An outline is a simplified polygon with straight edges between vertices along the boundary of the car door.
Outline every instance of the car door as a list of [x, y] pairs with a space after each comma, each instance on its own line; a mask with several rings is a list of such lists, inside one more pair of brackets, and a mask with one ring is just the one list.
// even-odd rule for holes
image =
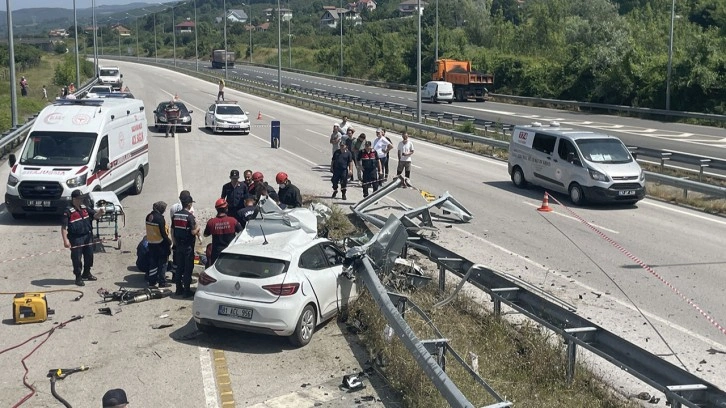
[[562, 181], [556, 179], [556, 173], [559, 168], [558, 163], [552, 161], [557, 158], [555, 148], [558, 136], [537, 132], [534, 137], [532, 145], [532, 161], [531, 165], [534, 178], [537, 179], [537, 183], [545, 187], [554, 188], [561, 192], [562, 189]]
[[305, 277], [309, 283], [311, 287], [302, 287], [303, 294], [312, 296], [317, 300], [319, 313], [325, 318], [328, 317], [337, 310], [337, 282], [320, 246], [316, 244], [302, 253], [298, 264], [300, 271]]
[[423, 87], [422, 85], [421, 96], [422, 100], [430, 98], [430, 86], [429, 88], [430, 83], [426, 83]]
[[584, 173], [583, 169], [582, 161], [573, 142], [563, 138], [559, 138], [557, 149], [558, 156], [556, 161], [559, 163], [558, 167], [560, 171], [556, 170], [555, 175], [557, 179], [561, 182], [562, 188], [568, 188], [571, 181], [578, 180], [580, 175]]
[[359, 294], [358, 290], [357, 281], [348, 278], [342, 275], [344, 255], [343, 252], [330, 242], [326, 243], [322, 243], [321, 246], [330, 267], [331, 272], [333, 273], [337, 282], [337, 301], [339, 302], [339, 306], [345, 306], [357, 298]]
[[205, 120], [205, 125], [212, 125], [214, 121], [215, 107], [213, 103], [208, 109], [206, 113]]

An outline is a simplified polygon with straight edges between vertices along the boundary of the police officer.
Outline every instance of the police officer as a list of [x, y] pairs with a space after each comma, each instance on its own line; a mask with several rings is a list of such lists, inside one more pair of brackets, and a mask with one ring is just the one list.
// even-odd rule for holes
[[358, 159], [361, 163], [363, 180], [362, 178], [363, 198], [368, 197], [369, 193], [368, 192], [370, 187], [372, 187], [374, 193], [378, 190], [378, 174], [383, 172], [380, 161], [378, 159], [377, 154], [372, 148], [372, 141], [365, 141], [364, 149], [359, 152]]
[[176, 104], [174, 99], [172, 99], [165, 108], [165, 114], [167, 121], [166, 133], [165, 137], [169, 137], [169, 132], [171, 132], [172, 137], [175, 137], [176, 129], [178, 120], [180, 116], [180, 108]]
[[211, 265], [215, 262], [219, 255], [232, 241], [237, 233], [243, 230], [242, 225], [233, 217], [227, 215], [228, 203], [221, 198], [215, 201], [215, 207], [217, 210], [217, 217], [208, 220], [204, 232], [204, 236], [212, 236], [212, 245], [210, 257], [207, 264]]
[[279, 188], [278, 192], [279, 202], [281, 206], [283, 205], [287, 208], [295, 208], [302, 207], [302, 198], [299, 189], [291, 183], [286, 173], [280, 171], [276, 176], [276, 181]]
[[71, 249], [71, 258], [76, 286], [84, 286], [84, 280], [89, 281], [95, 281], [98, 279], [90, 272], [93, 265], [93, 228], [92, 221], [100, 219], [105, 212], [102, 208], [97, 212], [91, 208], [86, 207], [83, 203], [83, 198], [80, 190], [76, 189], [71, 193], [72, 203], [63, 213], [61, 231], [64, 247]]
[[241, 209], [243, 205], [244, 196], [248, 195], [248, 187], [245, 183], [239, 182], [240, 174], [238, 170], [231, 170], [229, 176], [230, 180], [231, 181], [223, 185], [220, 198], [225, 200], [228, 205], [228, 213], [235, 214], [237, 210]]
[[199, 229], [195, 217], [191, 214], [190, 210], [194, 201], [191, 195], [185, 195], [180, 198], [183, 209], [174, 214], [172, 222], [176, 250], [177, 270], [174, 276], [176, 285], [175, 295], [181, 295], [185, 298], [193, 297], [194, 293], [190, 290], [191, 280], [191, 276], [194, 265], [194, 246], [196, 237], [199, 235]]
[[168, 228], [166, 224], [164, 216], [167, 206], [166, 202], [160, 201], [153, 204], [152, 208], [152, 212], [147, 215], [146, 220], [146, 234], [150, 258], [150, 267], [146, 277], [148, 283], [150, 287], [158, 285], [161, 289], [171, 286], [166, 280], [165, 276], [167, 263], [171, 250], [171, 240], [168, 233]]

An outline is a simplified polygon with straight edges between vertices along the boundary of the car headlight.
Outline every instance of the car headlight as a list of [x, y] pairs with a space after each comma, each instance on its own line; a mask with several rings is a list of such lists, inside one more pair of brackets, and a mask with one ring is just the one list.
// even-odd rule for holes
[[16, 177], [11, 174], [10, 173], [8, 177], [7, 184], [10, 186], [16, 186], [19, 182], [19, 181]]
[[73, 178], [67, 180], [66, 183], [68, 187], [72, 188], [81, 186], [86, 184], [87, 176], [87, 174], [83, 174], [83, 175]]
[[166, 122], [167, 120], [167, 118], [163, 116], [162, 116], [158, 118], [159, 122]]
[[225, 124], [228, 122], [225, 120], [221, 120], [223, 119], [216, 118], [216, 122], [221, 124]]
[[642, 182], [646, 181], [645, 180], [645, 175], [644, 170], [641, 169], [640, 176], [639, 180]]
[[246, 124], [250, 123], [249, 119], [244, 119], [242, 123]]
[[191, 118], [190, 117], [186, 117], [182, 119], [183, 123], [186, 123], [191, 121]]
[[609, 180], [608, 176], [607, 176], [600, 172], [593, 169], [588, 169], [590, 176], [593, 180], [604, 182], [608, 182]]

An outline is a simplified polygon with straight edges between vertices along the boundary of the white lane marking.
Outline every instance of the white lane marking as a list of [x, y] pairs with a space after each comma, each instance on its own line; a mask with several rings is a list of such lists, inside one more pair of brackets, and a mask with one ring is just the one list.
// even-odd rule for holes
[[[525, 257], [515, 252], [462, 229], [454, 225], [453, 229], [457, 230], [509, 255], [512, 255], [525, 262], [537, 268], [567, 279], [572, 282], [588, 291], [600, 293], [602, 291], [589, 286], [575, 279], [566, 277], [562, 275], [556, 270], [544, 267], [543, 265], [531, 259]], [[726, 345], [714, 341], [664, 318], [646, 311], [641, 308], [642, 312], [651, 319], [656, 320], [662, 324], [666, 325], [675, 329], [687, 335], [695, 338], [714, 347], [724, 349]], [[634, 306], [611, 295], [604, 295], [609, 297], [615, 302], [633, 311], [637, 312]]]
[[179, 138], [174, 137], [175, 153], [175, 165], [176, 173], [177, 191], [183, 191], [182, 185], [183, 186], [181, 170], [181, 162], [180, 155]]
[[638, 203], [645, 204], [665, 210], [677, 213], [683, 215], [689, 216], [700, 219], [710, 222], [719, 224], [726, 225], [726, 221], [721, 220], [716, 217], [710, 217], [706, 216], [680, 209], [674, 206], [673, 207], [669, 206], [662, 205], [654, 201], [648, 200], [643, 200]]
[[[601, 230], [604, 230], [610, 232], [614, 234], [619, 234], [619, 232], [615, 230], [610, 229], [593, 223], [589, 221], [588, 222], [589, 224]], [[576, 218], [556, 211], [552, 211], [552, 213], [569, 219], [575, 221], [579, 223], [581, 222], [580, 220]], [[539, 208], [539, 206], [535, 204], [528, 202], [525, 201], [524, 204], [531, 206], [535, 208]]]
[[205, 396], [206, 408], [219, 408], [219, 403], [216, 387], [214, 373], [212, 364], [212, 360], [210, 356], [210, 349], [199, 347], [201, 371], [203, 382], [203, 388]]

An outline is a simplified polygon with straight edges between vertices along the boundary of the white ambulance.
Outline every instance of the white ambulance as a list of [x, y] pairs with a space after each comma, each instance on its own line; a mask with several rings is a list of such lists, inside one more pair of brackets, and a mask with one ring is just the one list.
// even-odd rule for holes
[[79, 188], [83, 194], [94, 191], [112, 191], [119, 194], [127, 190], [132, 194], [140, 194], [149, 171], [148, 138], [147, 122], [143, 100], [120, 98], [116, 99], [70, 99], [60, 100], [43, 109], [33, 125], [18, 157], [13, 154], [9, 156], [10, 171], [5, 197], [6, 208], [15, 219], [27, 214], [48, 213], [61, 213], [69, 205], [71, 192]]

